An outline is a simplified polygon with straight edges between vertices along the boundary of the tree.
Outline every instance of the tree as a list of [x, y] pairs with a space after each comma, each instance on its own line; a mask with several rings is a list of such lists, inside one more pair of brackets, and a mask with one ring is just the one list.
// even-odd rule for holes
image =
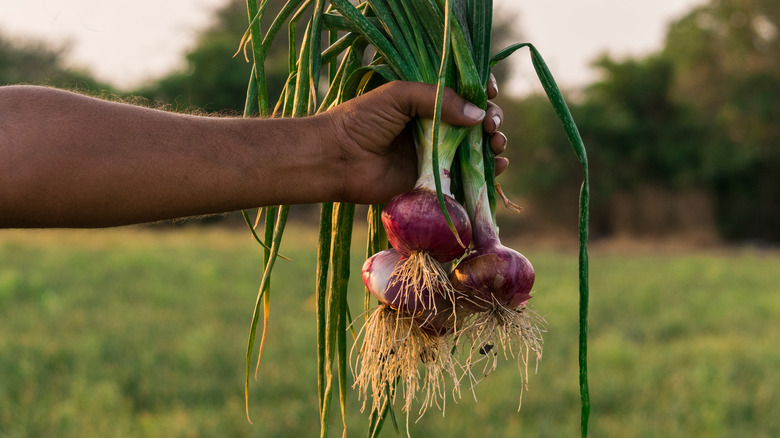
[[[238, 113], [242, 111], [251, 67], [241, 51], [237, 52], [241, 38], [248, 25], [247, 7], [245, 0], [229, 0], [216, 14], [213, 24], [198, 36], [194, 47], [185, 55], [186, 65], [183, 70], [175, 72], [133, 93], [151, 100], [173, 105], [173, 109], [196, 109], [208, 112], [223, 112]], [[288, 76], [288, 47], [287, 28], [280, 33], [268, 54], [265, 65], [269, 95], [273, 103], [278, 97]], [[518, 33], [511, 14], [505, 14], [497, 18], [494, 27], [494, 44], [497, 49], [516, 41]], [[262, 30], [268, 29], [272, 18], [287, 2], [282, 0], [269, 0], [266, 15], [261, 23]], [[505, 78], [510, 72], [510, 63], [504, 63], [496, 71], [498, 78]], [[305, 30], [300, 24], [296, 30], [297, 44], [301, 42]], [[247, 55], [251, 60], [251, 48], [247, 47]], [[305, 14], [299, 22], [307, 22]]]
[[[730, 239], [748, 239], [780, 242], [780, 125], [776, 124], [780, 117], [780, 3], [768, 0], [712, 0], [709, 4], [694, 9], [669, 27], [664, 50], [643, 58], [617, 60], [604, 56], [594, 63], [602, 71], [602, 79], [585, 89], [581, 103], [571, 106], [589, 152], [591, 164], [594, 226], [596, 233], [609, 233], [613, 230], [606, 212], [616, 204], [615, 196], [642, 204], [639, 193], [651, 189], [665, 194], [660, 206], [673, 199], [668, 194], [711, 193], [721, 235]], [[523, 183], [533, 191], [554, 192], [556, 184], [569, 184], [562, 176], [570, 165], [560, 154], [562, 150], [555, 137], [538, 134], [537, 130], [560, 129], [549, 125], [549, 116], [539, 117], [543, 112], [524, 113], [524, 134], [516, 137], [539, 144], [526, 145], [535, 161], [520, 164], [526, 172]], [[531, 97], [520, 106], [531, 109], [538, 97]], [[683, 201], [679, 208], [689, 208]], [[544, 199], [555, 199], [545, 194]]]
[[709, 169], [717, 197], [721, 229], [726, 236], [735, 239], [756, 239], [780, 241], [780, 157], [780, 127], [776, 124], [780, 117], [780, 4], [772, 0], [713, 0], [707, 5], [697, 8], [673, 24], [668, 32], [664, 54], [671, 59], [675, 68], [675, 98], [694, 104], [702, 121], [706, 122], [714, 138], [704, 160]]
[[[612, 234], [616, 229], [616, 221], [611, 214], [615, 196], [655, 187], [662, 191], [689, 190], [706, 182], [706, 170], [700, 158], [706, 154], [707, 145], [700, 141], [706, 134], [705, 127], [701, 126], [691, 108], [673, 99], [672, 90], [674, 82], [673, 67], [668, 59], [659, 55], [640, 59], [615, 60], [605, 56], [593, 63], [601, 70], [603, 79], [589, 86], [583, 94], [583, 102], [569, 104], [589, 152], [591, 175], [592, 232], [596, 235]], [[520, 105], [505, 107], [523, 119], [523, 133], [507, 132], [517, 138], [522, 138], [522, 159], [513, 161], [512, 182], [524, 187], [536, 210], [548, 218], [560, 217], [561, 206], [577, 206], [576, 197], [571, 196], [579, 178], [578, 166], [546, 97], [530, 95]], [[660, 229], [659, 224], [645, 224], [648, 229]], [[510, 149], [510, 159], [516, 154]]]
[[37, 85], [47, 85], [62, 88], [74, 89], [92, 94], [100, 94], [109, 93], [111, 89], [108, 85], [98, 81], [85, 71], [69, 68], [64, 65], [65, 51], [61, 48], [52, 48], [41, 42], [30, 40], [19, 41], [5, 38], [0, 34], [0, 85], [20, 84]]
[[[248, 19], [246, 3], [242, 0], [230, 0], [217, 12], [212, 25], [199, 35], [193, 49], [185, 55], [186, 65], [183, 70], [174, 72], [153, 83], [133, 93], [151, 100], [173, 105], [173, 109], [182, 109], [216, 112], [240, 113], [243, 109], [251, 67], [239, 45], [241, 37], [248, 27]], [[287, 60], [287, 46], [283, 31], [279, 39], [272, 47], [267, 57], [266, 72], [270, 96], [278, 96], [288, 75]], [[270, 0], [268, 9], [274, 11], [281, 9], [285, 2], [280, 0]], [[247, 55], [251, 61], [251, 48], [247, 48]], [[264, 28], [271, 24], [263, 20]]]
[[595, 63], [603, 72], [604, 79], [590, 86], [586, 92], [586, 100], [581, 109], [579, 123], [585, 134], [586, 140], [595, 145], [592, 155], [595, 167], [610, 175], [610, 184], [602, 189], [629, 188], [644, 184], [650, 184], [675, 189], [686, 188], [703, 182], [706, 172], [702, 165], [702, 156], [706, 154], [706, 147], [701, 141], [705, 134], [704, 126], [700, 126], [691, 110], [673, 98], [671, 91], [674, 83], [673, 66], [669, 60], [660, 55], [639, 60], [630, 59], [618, 62], [606, 57], [600, 59]]

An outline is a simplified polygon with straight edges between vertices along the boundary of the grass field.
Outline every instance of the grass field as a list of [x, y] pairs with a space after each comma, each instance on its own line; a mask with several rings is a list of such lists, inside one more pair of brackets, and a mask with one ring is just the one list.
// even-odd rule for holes
[[[258, 382], [250, 385], [253, 425], [246, 421], [243, 403], [244, 358], [247, 332], [259, 278], [260, 249], [246, 232], [186, 227], [166, 231], [144, 228], [78, 231], [0, 231], [0, 437], [291, 437], [318, 435], [314, 309], [313, 304], [314, 232], [293, 226], [281, 251], [294, 261], [277, 263], [271, 331]], [[609, 250], [596, 248], [592, 250], [590, 339], [591, 437], [778, 437], [780, 428], [780, 253], [731, 249], [712, 251]], [[433, 409], [409, 430], [416, 437], [561, 437], [578, 435], [576, 252], [513, 244], [533, 261], [537, 274], [535, 307], [548, 321], [544, 356], [517, 413], [520, 389], [517, 365], [503, 361], [499, 370], [476, 388], [476, 399], [466, 391], [458, 402], [447, 404], [445, 418]], [[349, 393], [349, 436], [364, 436], [367, 422], [354, 392]], [[363, 290], [358, 276], [353, 276], [353, 313], [359, 313]], [[364, 250], [359, 242], [355, 244], [354, 271], [358, 273]], [[332, 437], [341, 434], [336, 409]], [[391, 426], [382, 435], [395, 436]]]

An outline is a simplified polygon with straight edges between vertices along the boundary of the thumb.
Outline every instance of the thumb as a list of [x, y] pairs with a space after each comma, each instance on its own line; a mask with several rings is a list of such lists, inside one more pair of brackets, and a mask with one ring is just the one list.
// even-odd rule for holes
[[[436, 95], [437, 85], [414, 82], [394, 81], [384, 86], [394, 99], [399, 111], [413, 117], [419, 117], [432, 119], [435, 113]], [[464, 126], [477, 126], [485, 116], [485, 111], [460, 96], [450, 88], [445, 88], [441, 109], [442, 121], [451, 125]]]

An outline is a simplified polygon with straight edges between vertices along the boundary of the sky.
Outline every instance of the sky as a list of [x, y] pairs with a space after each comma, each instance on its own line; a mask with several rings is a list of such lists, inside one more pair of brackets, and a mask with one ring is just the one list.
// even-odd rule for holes
[[[89, 69], [98, 78], [121, 88], [130, 89], [164, 74], [182, 65], [184, 52], [192, 46], [197, 31], [208, 25], [212, 14], [225, 0], [0, 0], [0, 31], [5, 37], [34, 38], [67, 48], [69, 64]], [[616, 57], [641, 56], [661, 49], [667, 24], [706, 0], [494, 0], [497, 14], [517, 13], [517, 20], [524, 42], [531, 42], [538, 48], [560, 85], [571, 90], [580, 87], [598, 78], [589, 65], [599, 55], [607, 53]], [[527, 54], [515, 54], [511, 61], [517, 66], [515, 76], [501, 88], [515, 95], [540, 90]]]

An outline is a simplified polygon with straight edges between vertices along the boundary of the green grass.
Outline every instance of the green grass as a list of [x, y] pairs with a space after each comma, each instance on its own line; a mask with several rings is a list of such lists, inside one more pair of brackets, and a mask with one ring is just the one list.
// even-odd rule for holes
[[[243, 404], [244, 357], [248, 327], [260, 277], [261, 248], [245, 233], [184, 227], [170, 232], [139, 228], [83, 231], [0, 231], [0, 437], [157, 437], [310, 436], [318, 434], [315, 321], [313, 296], [315, 231], [297, 227], [289, 230], [281, 252], [294, 261], [279, 261], [275, 272], [271, 330], [258, 381], [250, 386], [252, 425], [246, 422]], [[713, 253], [661, 251], [610, 251], [597, 249], [592, 252], [590, 342], [591, 434], [600, 437], [780, 437], [780, 270], [779, 253], [726, 250]], [[558, 437], [578, 434], [579, 400], [577, 381], [577, 291], [576, 250], [559, 251], [513, 244], [534, 262], [537, 272], [535, 307], [548, 321], [544, 358], [524, 395], [522, 409], [517, 413], [520, 386], [516, 364], [503, 361], [499, 370], [476, 388], [477, 404], [467, 391], [457, 404], [449, 401], [445, 418], [433, 410], [410, 428], [413, 436]], [[354, 393], [350, 393], [350, 436], [363, 436], [367, 422]], [[353, 314], [358, 314], [363, 293], [358, 275], [352, 281]], [[363, 246], [356, 244], [353, 272], [359, 272]], [[340, 436], [340, 426], [334, 417], [332, 436]], [[391, 427], [382, 436], [394, 436]]]

